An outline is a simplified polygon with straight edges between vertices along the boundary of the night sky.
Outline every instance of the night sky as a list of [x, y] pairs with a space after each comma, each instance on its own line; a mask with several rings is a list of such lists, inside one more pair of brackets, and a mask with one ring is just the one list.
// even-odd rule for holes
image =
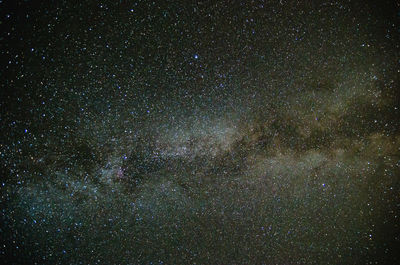
[[0, 185], [0, 264], [399, 264], [400, 226], [400, 5], [394, 1], [288, 1], [146, 1], [0, 0], [0, 129], [1, 180]]

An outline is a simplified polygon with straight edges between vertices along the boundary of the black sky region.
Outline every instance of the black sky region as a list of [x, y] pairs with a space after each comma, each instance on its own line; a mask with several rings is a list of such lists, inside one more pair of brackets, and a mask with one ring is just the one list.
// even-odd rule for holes
[[398, 264], [399, 238], [400, 119], [400, 5], [395, 1], [146, 1], [0, 0], [0, 107], [1, 135], [0, 140], [1, 172], [0, 259], [2, 264]]

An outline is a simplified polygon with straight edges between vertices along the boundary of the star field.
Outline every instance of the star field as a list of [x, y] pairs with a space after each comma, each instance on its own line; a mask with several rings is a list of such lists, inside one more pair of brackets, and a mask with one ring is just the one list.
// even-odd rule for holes
[[394, 1], [80, 1], [0, 1], [0, 38], [1, 172], [0, 259], [7, 264], [398, 264], [399, 228], [400, 132], [400, 6]]

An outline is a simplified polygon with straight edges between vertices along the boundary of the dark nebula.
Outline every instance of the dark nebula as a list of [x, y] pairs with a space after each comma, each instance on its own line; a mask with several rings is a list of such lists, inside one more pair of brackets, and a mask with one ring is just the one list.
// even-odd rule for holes
[[1, 106], [1, 172], [0, 263], [5, 264], [399, 264], [400, 228], [400, 5], [394, 1], [314, 1], [134, 1], [0, 0]]

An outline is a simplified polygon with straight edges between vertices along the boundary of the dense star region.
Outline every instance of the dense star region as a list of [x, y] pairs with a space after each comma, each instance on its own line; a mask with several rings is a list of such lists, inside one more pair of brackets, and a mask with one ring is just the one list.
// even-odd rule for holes
[[0, 150], [1, 170], [0, 261], [5, 264], [398, 264], [400, 197], [400, 5], [395, 1], [309, 0], [299, 1], [134, 1], [0, 0], [1, 128]]

